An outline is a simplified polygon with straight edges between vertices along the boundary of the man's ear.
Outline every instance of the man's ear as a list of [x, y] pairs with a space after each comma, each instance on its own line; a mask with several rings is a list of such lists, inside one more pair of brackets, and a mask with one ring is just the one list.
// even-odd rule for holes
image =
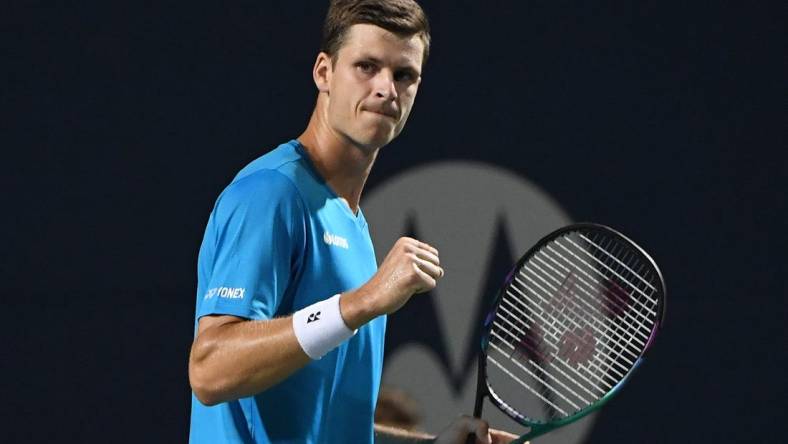
[[332, 74], [332, 61], [330, 56], [324, 52], [320, 52], [317, 57], [313, 69], [313, 79], [319, 92], [329, 92], [329, 86]]

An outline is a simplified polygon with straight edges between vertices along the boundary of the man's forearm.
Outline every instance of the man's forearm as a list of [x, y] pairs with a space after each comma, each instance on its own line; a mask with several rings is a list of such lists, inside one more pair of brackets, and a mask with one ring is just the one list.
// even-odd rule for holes
[[435, 438], [434, 436], [423, 433], [409, 431], [393, 427], [375, 424], [375, 444], [412, 444], [433, 443]]
[[[221, 316], [215, 319], [202, 318], [192, 349], [189, 366], [190, 381], [197, 398], [207, 406], [259, 393], [282, 381], [294, 372], [307, 364], [310, 360], [296, 336], [291, 317], [260, 321], [251, 321], [229, 316]], [[376, 316], [365, 301], [365, 293], [356, 290], [343, 293], [340, 302], [340, 314], [345, 324], [356, 329]]]
[[261, 392], [283, 380], [288, 376], [308, 363], [309, 359], [300, 346], [293, 330], [291, 317], [261, 321], [248, 321], [244, 320], [212, 326], [199, 333], [192, 347], [189, 366], [189, 374], [192, 387], [199, 400], [207, 405], [211, 405], [256, 394]]

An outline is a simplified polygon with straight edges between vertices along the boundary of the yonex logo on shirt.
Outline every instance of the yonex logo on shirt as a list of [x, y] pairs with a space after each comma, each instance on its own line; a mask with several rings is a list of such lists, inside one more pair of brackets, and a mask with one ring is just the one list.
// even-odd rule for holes
[[347, 239], [324, 231], [323, 241], [328, 245], [332, 245], [346, 249], [349, 249], [349, 245]]
[[309, 323], [320, 320], [321, 311], [317, 311], [316, 313], [313, 313], [308, 316], [307, 324], [308, 323]]
[[240, 287], [236, 288], [222, 287], [216, 287], [210, 289], [205, 293], [204, 298], [206, 300], [210, 299], [216, 296], [227, 299], [243, 299], [245, 291], [245, 289]]

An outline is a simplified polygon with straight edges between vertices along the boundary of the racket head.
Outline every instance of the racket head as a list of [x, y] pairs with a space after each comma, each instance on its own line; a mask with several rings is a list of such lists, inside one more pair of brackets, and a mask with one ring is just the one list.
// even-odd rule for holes
[[[485, 319], [479, 359], [478, 387], [501, 411], [531, 431], [517, 441], [531, 438], [575, 421], [601, 407], [620, 391], [640, 363], [664, 324], [666, 292], [663, 276], [654, 260], [636, 243], [610, 227], [591, 223], [579, 223], [558, 229], [541, 239], [518, 261], [507, 277]], [[481, 395], [477, 393], [477, 416], [481, 409]]]

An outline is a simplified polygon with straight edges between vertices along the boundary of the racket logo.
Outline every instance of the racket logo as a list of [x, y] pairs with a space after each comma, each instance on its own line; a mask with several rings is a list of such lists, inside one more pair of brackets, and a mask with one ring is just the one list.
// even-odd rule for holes
[[515, 348], [510, 357], [516, 356], [526, 362], [530, 359], [538, 363], [549, 363], [553, 358], [543, 346], [543, 333], [538, 325], [533, 325], [521, 339], [515, 344]]
[[622, 287], [619, 283], [612, 279], [606, 281], [606, 284], [604, 290], [604, 296], [605, 310], [608, 316], [613, 317], [622, 316], [626, 310], [631, 306], [631, 297], [628, 291]]
[[320, 319], [321, 312], [320, 311], [316, 311], [318, 312], [312, 313], [308, 316], [307, 323], [307, 324], [312, 322], [319, 321]]
[[576, 368], [580, 365], [586, 365], [591, 361], [596, 349], [596, 339], [590, 330], [586, 328], [579, 331], [568, 331], [564, 333], [559, 343], [558, 356], [566, 361], [567, 363]]

